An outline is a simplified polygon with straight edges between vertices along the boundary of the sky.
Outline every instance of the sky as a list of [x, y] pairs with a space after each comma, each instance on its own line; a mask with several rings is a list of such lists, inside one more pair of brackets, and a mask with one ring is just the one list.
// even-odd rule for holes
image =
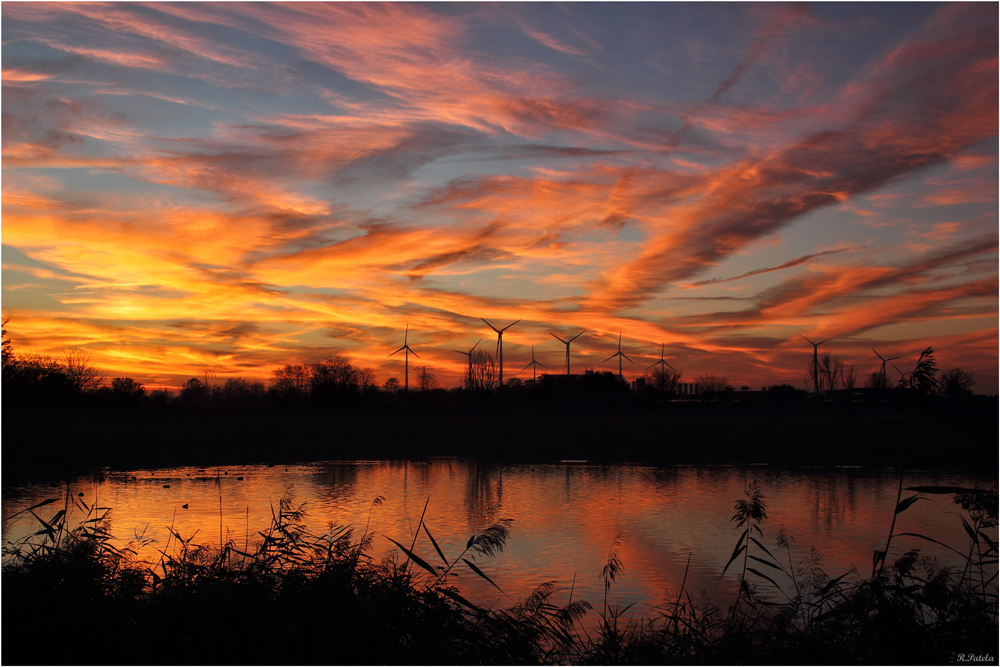
[[150, 386], [178, 387], [197, 374], [267, 380], [276, 367], [344, 355], [379, 378], [403, 377], [403, 359], [388, 356], [406, 341], [441, 386], [458, 386], [467, 350], [477, 343], [495, 352], [496, 328], [521, 320], [504, 333], [504, 377], [531, 378], [531, 354], [552, 373], [565, 373], [564, 339], [586, 330], [572, 345], [572, 370], [616, 371], [619, 334], [626, 378], [634, 378], [663, 355], [690, 382], [705, 372], [723, 374], [738, 388], [787, 383], [804, 388], [815, 340], [863, 379], [882, 365], [872, 348], [907, 372], [925, 347], [933, 346], [941, 370], [960, 366], [976, 373], [978, 393], [998, 393], [998, 4], [530, 3], [368, 4], [354, 3], [2, 3], [2, 311], [16, 352], [62, 356], [69, 349], [84, 349], [108, 377], [130, 376]]

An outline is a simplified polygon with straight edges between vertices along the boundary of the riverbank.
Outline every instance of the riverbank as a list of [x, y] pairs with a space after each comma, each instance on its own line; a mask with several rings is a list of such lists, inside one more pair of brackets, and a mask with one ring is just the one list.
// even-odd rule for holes
[[3, 484], [57, 479], [92, 468], [133, 469], [187, 465], [200, 466], [261, 463], [285, 464], [326, 460], [387, 459], [456, 456], [491, 462], [541, 462], [575, 459], [612, 463], [631, 462], [651, 465], [716, 464], [837, 467], [852, 466], [879, 468], [898, 466], [904, 443], [908, 463], [920, 463], [926, 469], [995, 475], [998, 465], [996, 399], [982, 399], [955, 410], [926, 413], [898, 411], [889, 406], [814, 402], [791, 405], [730, 402], [677, 402], [644, 409], [530, 409], [410, 407], [391, 409], [298, 410], [277, 408], [211, 409], [160, 407], [125, 409], [83, 407], [3, 409]]

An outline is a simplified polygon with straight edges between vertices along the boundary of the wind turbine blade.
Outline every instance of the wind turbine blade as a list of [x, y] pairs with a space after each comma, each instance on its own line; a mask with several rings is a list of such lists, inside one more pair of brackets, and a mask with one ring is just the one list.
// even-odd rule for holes
[[540, 362], [534, 361], [535, 364], [544, 368], [546, 368], [548, 367], [541, 363]]
[[477, 342], [469, 351], [470, 355], [478, 345], [481, 341], [483, 339], [479, 339]]
[[489, 326], [491, 326], [489, 327], [495, 331], [495, 332], [500, 333], [496, 328], [487, 321], [485, 319], [481, 318], [481, 320]]
[[608, 361], [621, 354], [622, 353], [618, 352], [610, 356], [609, 358], [605, 359], [603, 363], [607, 362]]
[[634, 363], [628, 356], [623, 353], [619, 352], [619, 354], [631, 363]]
[[389, 356], [390, 357], [401, 351], [405, 350], [405, 346], [398, 349], [394, 352], [387, 356]]
[[466, 352], [455, 350], [452, 351], [467, 356], [468, 356], [472, 353], [470, 352]]
[[510, 324], [506, 327], [505, 327], [500, 331], [504, 331], [509, 328], [521, 321], [520, 319]]
[[796, 334], [798, 335], [811, 344], [815, 346], [819, 345], [818, 344], [813, 342], [804, 336], [800, 334]]
[[583, 334], [587, 332], [586, 331], [587, 330], [582, 331], [578, 334], [569, 340], [570, 343], [578, 337]]
[[896, 357], [894, 358], [890, 358], [885, 361], [891, 361], [900, 359], [903, 357]]
[[522, 369], [521, 373], [522, 372], [535, 363], [534, 361], [527, 363], [526, 366]]
[[873, 349], [875, 348], [871, 348], [872, 350], [876, 355], [879, 359], [885, 361], [878, 352]]
[[420, 358], [412, 349], [407, 347], [410, 353], [414, 354], [415, 357]]
[[822, 341], [821, 342], [816, 344], [818, 346], [823, 344], [828, 341], [833, 339], [835, 337], [831, 337]]
[[550, 331], [550, 335], [552, 335], [558, 340], [564, 344], [569, 344], [564, 340], [562, 339], [558, 336], [551, 332]]

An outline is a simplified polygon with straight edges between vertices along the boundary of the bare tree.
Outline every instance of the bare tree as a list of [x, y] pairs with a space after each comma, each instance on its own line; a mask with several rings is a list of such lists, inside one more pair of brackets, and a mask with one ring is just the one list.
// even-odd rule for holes
[[13, 352], [10, 338], [7, 336], [6, 325], [9, 321], [9, 317], [2, 320], [2, 327], [0, 327], [2, 331], [2, 352], [2, 362], [3, 366], [6, 366], [13, 361]]
[[282, 368], [276, 370], [272, 372], [273, 381], [271, 390], [281, 395], [302, 395], [306, 392], [311, 375], [311, 368], [306, 365], [287, 365]]
[[423, 366], [418, 376], [418, 385], [421, 391], [425, 392], [437, 387], [437, 381], [435, 375], [429, 372], [427, 367]]
[[93, 392], [103, 385], [105, 379], [99, 368], [93, 364], [91, 354], [84, 350], [75, 348], [68, 350], [65, 354], [64, 373], [77, 390], [83, 392]]
[[387, 393], [394, 394], [398, 392], [400, 388], [400, 383], [397, 378], [393, 377], [389, 377], [384, 384], [383, 388]]
[[953, 398], [967, 398], [972, 396], [971, 387], [976, 384], [974, 375], [971, 371], [967, 371], [960, 368], [954, 368], [942, 374], [938, 384], [938, 389], [941, 394]]
[[873, 389], [887, 389], [887, 382], [885, 374], [878, 372], [872, 372], [865, 384], [866, 388]]
[[843, 388], [849, 391], [853, 390], [857, 384], [858, 377], [856, 376], [853, 365], [848, 367], [845, 366], [842, 372], [841, 379]]
[[665, 365], [659, 365], [652, 370], [647, 369], [641, 377], [644, 381], [646, 387], [651, 390], [661, 394], [671, 394], [676, 393], [678, 386], [681, 382], [682, 372], [670, 368]]
[[352, 395], [356, 395], [360, 388], [358, 380], [358, 371], [349, 358], [341, 356], [327, 357], [324, 361], [310, 365], [309, 389], [312, 399], [322, 401], [341, 400]]
[[719, 393], [732, 389], [726, 376], [716, 374], [706, 373], [698, 377], [696, 381], [699, 386], [700, 391], [704, 393]]
[[376, 390], [378, 386], [376, 375], [374, 369], [367, 367], [358, 369], [357, 374], [357, 380], [362, 392], [362, 393], [369, 394]]
[[835, 390], [843, 381], [844, 369], [844, 364], [838, 359], [827, 352], [819, 357], [818, 378], [818, 385], [820, 390], [831, 391]]
[[467, 390], [477, 392], [489, 392], [497, 385], [499, 369], [494, 357], [487, 350], [477, 349], [471, 353], [470, 360], [465, 379], [465, 386]]

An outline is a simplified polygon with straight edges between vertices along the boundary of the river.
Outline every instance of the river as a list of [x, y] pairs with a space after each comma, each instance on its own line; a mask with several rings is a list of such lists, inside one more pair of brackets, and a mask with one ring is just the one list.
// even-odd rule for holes
[[[735, 566], [719, 579], [741, 533], [730, 520], [748, 482], [758, 480], [768, 507], [761, 542], [787, 567], [801, 563], [814, 550], [827, 574], [836, 577], [855, 565], [861, 577], [871, 573], [873, 550], [884, 548], [897, 496], [898, 472], [887, 470], [698, 466], [652, 467], [566, 461], [543, 465], [480, 465], [469, 459], [442, 458], [419, 461], [351, 461], [289, 466], [243, 466], [95, 472], [62, 484], [35, 484], [3, 489], [3, 540], [6, 545], [39, 530], [37, 519], [20, 510], [52, 497], [60, 500], [38, 510], [45, 519], [64, 506], [67, 492], [91, 505], [110, 507], [111, 531], [119, 547], [140, 537], [153, 541], [139, 551], [139, 559], [156, 560], [158, 548], [170, 548], [168, 526], [195, 544], [218, 546], [221, 539], [252, 547], [285, 493], [304, 505], [309, 529], [322, 534], [332, 525], [350, 525], [375, 532], [372, 556], [381, 557], [394, 547], [387, 537], [409, 546], [426, 502], [425, 522], [450, 561], [462, 552], [469, 538], [502, 518], [513, 519], [505, 550], [495, 558], [477, 557], [476, 562], [504, 594], [464, 567], [453, 581], [466, 596], [488, 606], [507, 606], [543, 582], [554, 581], [561, 590], [554, 602], [584, 599], [600, 606], [606, 592], [598, 576], [613, 551], [625, 567], [609, 591], [609, 604], [629, 605], [642, 614], [678, 591], [687, 571], [685, 590], [724, 605], [736, 592]], [[898, 516], [895, 533], [918, 532], [962, 550], [969, 543], [950, 495], [927, 496]], [[995, 482], [954, 474], [907, 472], [904, 486], [985, 486]], [[956, 564], [942, 547], [911, 537], [896, 537], [891, 544], [890, 561], [914, 546], [945, 564]], [[441, 562], [428, 539], [421, 533], [414, 551], [434, 564]], [[774, 549], [779, 530], [789, 537], [789, 549]], [[782, 594], [766, 583], [769, 597], [780, 602]], [[784, 575], [774, 572], [778, 584], [785, 585]], [[70, 523], [85, 518], [76, 510]]]

